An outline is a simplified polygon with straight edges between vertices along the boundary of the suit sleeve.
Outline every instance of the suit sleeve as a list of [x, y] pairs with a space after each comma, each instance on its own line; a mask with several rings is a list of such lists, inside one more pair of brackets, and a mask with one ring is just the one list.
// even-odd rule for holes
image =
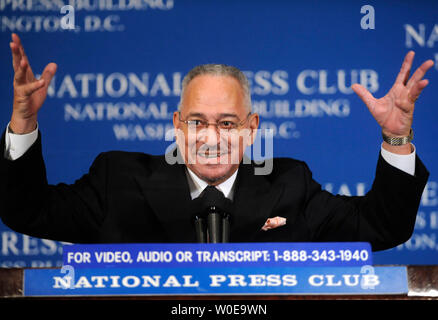
[[313, 241], [359, 241], [370, 242], [374, 251], [388, 249], [407, 241], [413, 233], [416, 217], [422, 194], [428, 178], [429, 173], [419, 158], [416, 155], [415, 172], [413, 176], [390, 165], [379, 155], [374, 182], [369, 192], [364, 196], [356, 196], [350, 197], [337, 195], [335, 196], [326, 191], [322, 190], [320, 185], [312, 179], [310, 170], [306, 167], [305, 173], [307, 184], [307, 202], [305, 210], [306, 219], [312, 234]]
[[[46, 170], [42, 154], [41, 134], [39, 131], [37, 140], [22, 157], [13, 161], [1, 157], [0, 162], [0, 217], [5, 224], [15, 231], [36, 237], [71, 242], [98, 242], [99, 232], [106, 210], [106, 165], [105, 154], [100, 154], [93, 163], [88, 173], [71, 185], [62, 183], [55, 185], [49, 185], [47, 181]], [[3, 133], [1, 143], [1, 151], [5, 146], [5, 133]]]

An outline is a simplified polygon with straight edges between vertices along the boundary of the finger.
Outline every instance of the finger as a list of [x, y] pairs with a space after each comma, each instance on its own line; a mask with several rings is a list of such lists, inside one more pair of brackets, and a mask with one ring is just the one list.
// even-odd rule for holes
[[20, 44], [21, 42], [21, 41], [19, 37], [16, 33], [12, 33], [11, 36], [12, 41], [17, 44]]
[[424, 79], [417, 82], [416, 83], [411, 89], [408, 94], [408, 98], [411, 103], [415, 103], [422, 91], [429, 83], [430, 82], [426, 79]]
[[398, 75], [397, 76], [395, 83], [405, 84], [409, 76], [410, 71], [415, 54], [415, 52], [413, 51], [409, 51], [406, 55], [402, 64], [402, 66]]
[[11, 39], [13, 43], [17, 44], [19, 46], [21, 43], [21, 41], [19, 37], [16, 33], [12, 33], [11, 35]]
[[411, 78], [407, 83], [407, 88], [410, 89], [419, 81], [423, 78], [426, 73], [434, 64], [435, 63], [431, 60], [427, 60], [417, 69]]
[[371, 109], [374, 103], [375, 99], [373, 96], [366, 88], [359, 84], [353, 84], [352, 87], [353, 90], [359, 97], [367, 106], [370, 110], [371, 112]]
[[406, 85], [408, 81], [410, 76], [410, 71], [412, 70], [408, 70], [408, 72], [406, 73], [404, 78], [402, 82], [403, 82], [403, 85]]
[[45, 85], [48, 86], [49, 86], [50, 83], [57, 70], [57, 65], [54, 63], [49, 63], [44, 69], [40, 79], [44, 79], [45, 81]]
[[35, 80], [32, 69], [29, 62], [28, 58], [24, 50], [21, 40], [17, 34], [13, 33], [12, 36], [13, 43], [17, 46], [17, 47], [21, 56], [20, 60], [19, 61], [22, 59], [25, 59], [28, 65], [28, 70], [29, 74], [28, 75], [28, 79], [29, 81], [33, 81]]
[[22, 84], [26, 83], [26, 74], [28, 66], [27, 60], [21, 59], [17, 72], [16, 71], [14, 79], [17, 84]]
[[15, 43], [19, 49], [21, 54], [25, 57], [27, 58], [25, 54], [23, 46], [21, 40], [17, 34], [13, 33], [12, 35], [12, 39], [13, 43]]
[[21, 60], [21, 54], [17, 44], [11, 41], [10, 46], [12, 54], [12, 61], [14, 72], [15, 72], [18, 70], [19, 64]]
[[43, 87], [45, 84], [45, 80], [43, 79], [41, 79], [25, 85], [21, 88], [21, 89], [24, 95], [29, 96], [39, 89]]

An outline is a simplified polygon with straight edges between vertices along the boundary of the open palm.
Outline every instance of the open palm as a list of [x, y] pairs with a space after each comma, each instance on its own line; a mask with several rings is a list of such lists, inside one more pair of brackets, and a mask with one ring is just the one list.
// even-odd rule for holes
[[393, 86], [384, 97], [377, 99], [365, 88], [359, 84], [352, 85], [352, 89], [362, 100], [365, 103], [372, 115], [381, 127], [383, 132], [388, 136], [407, 136], [410, 131], [413, 119], [414, 106], [416, 101], [424, 88], [428, 85], [428, 80], [423, 78], [425, 74], [434, 64], [432, 60], [425, 61], [415, 72], [410, 79], [409, 77], [411, 68], [415, 53], [411, 51], [406, 55], [399, 73]]
[[12, 41], [10, 45], [12, 53], [12, 62], [15, 75], [14, 78], [14, 95], [13, 116], [23, 119], [28, 119], [36, 116], [37, 113], [46, 98], [48, 86], [56, 71], [57, 67], [55, 63], [49, 63], [45, 68], [40, 79], [36, 79], [29, 63], [20, 39], [17, 34], [12, 34]]

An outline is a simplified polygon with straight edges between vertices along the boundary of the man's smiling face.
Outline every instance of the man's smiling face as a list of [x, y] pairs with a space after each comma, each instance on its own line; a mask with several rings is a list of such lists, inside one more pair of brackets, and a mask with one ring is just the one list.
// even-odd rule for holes
[[246, 147], [252, 143], [259, 121], [258, 114], [250, 114], [250, 107], [246, 101], [243, 89], [238, 80], [230, 76], [223, 76], [206, 74], [197, 76], [188, 83], [181, 101], [180, 111], [174, 113], [173, 120], [174, 126], [177, 132], [177, 143], [183, 155], [186, 165], [200, 178], [212, 185], [217, 185], [229, 178], [237, 169], [242, 158]]

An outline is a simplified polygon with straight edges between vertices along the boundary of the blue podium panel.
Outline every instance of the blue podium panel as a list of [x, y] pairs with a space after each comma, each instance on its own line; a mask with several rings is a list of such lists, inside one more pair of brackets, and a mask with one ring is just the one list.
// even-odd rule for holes
[[364, 266], [362, 267], [351, 267], [263, 268], [258, 267], [224, 268], [114, 268], [76, 269], [72, 268], [54, 269], [26, 269], [24, 275], [24, 296], [58, 296], [121, 295], [224, 295], [237, 294], [241, 295], [304, 294], [402, 294], [408, 293], [406, 267], [378, 267]]
[[79, 245], [66, 246], [63, 255], [64, 266], [68, 265], [75, 268], [125, 267], [132, 268], [169, 268], [188, 267], [192, 268], [203, 267], [279, 267], [355, 266], [372, 265], [372, 256], [370, 244], [365, 242], [337, 243], [333, 242], [327, 243], [242, 243], [190, 244], [113, 244]]

